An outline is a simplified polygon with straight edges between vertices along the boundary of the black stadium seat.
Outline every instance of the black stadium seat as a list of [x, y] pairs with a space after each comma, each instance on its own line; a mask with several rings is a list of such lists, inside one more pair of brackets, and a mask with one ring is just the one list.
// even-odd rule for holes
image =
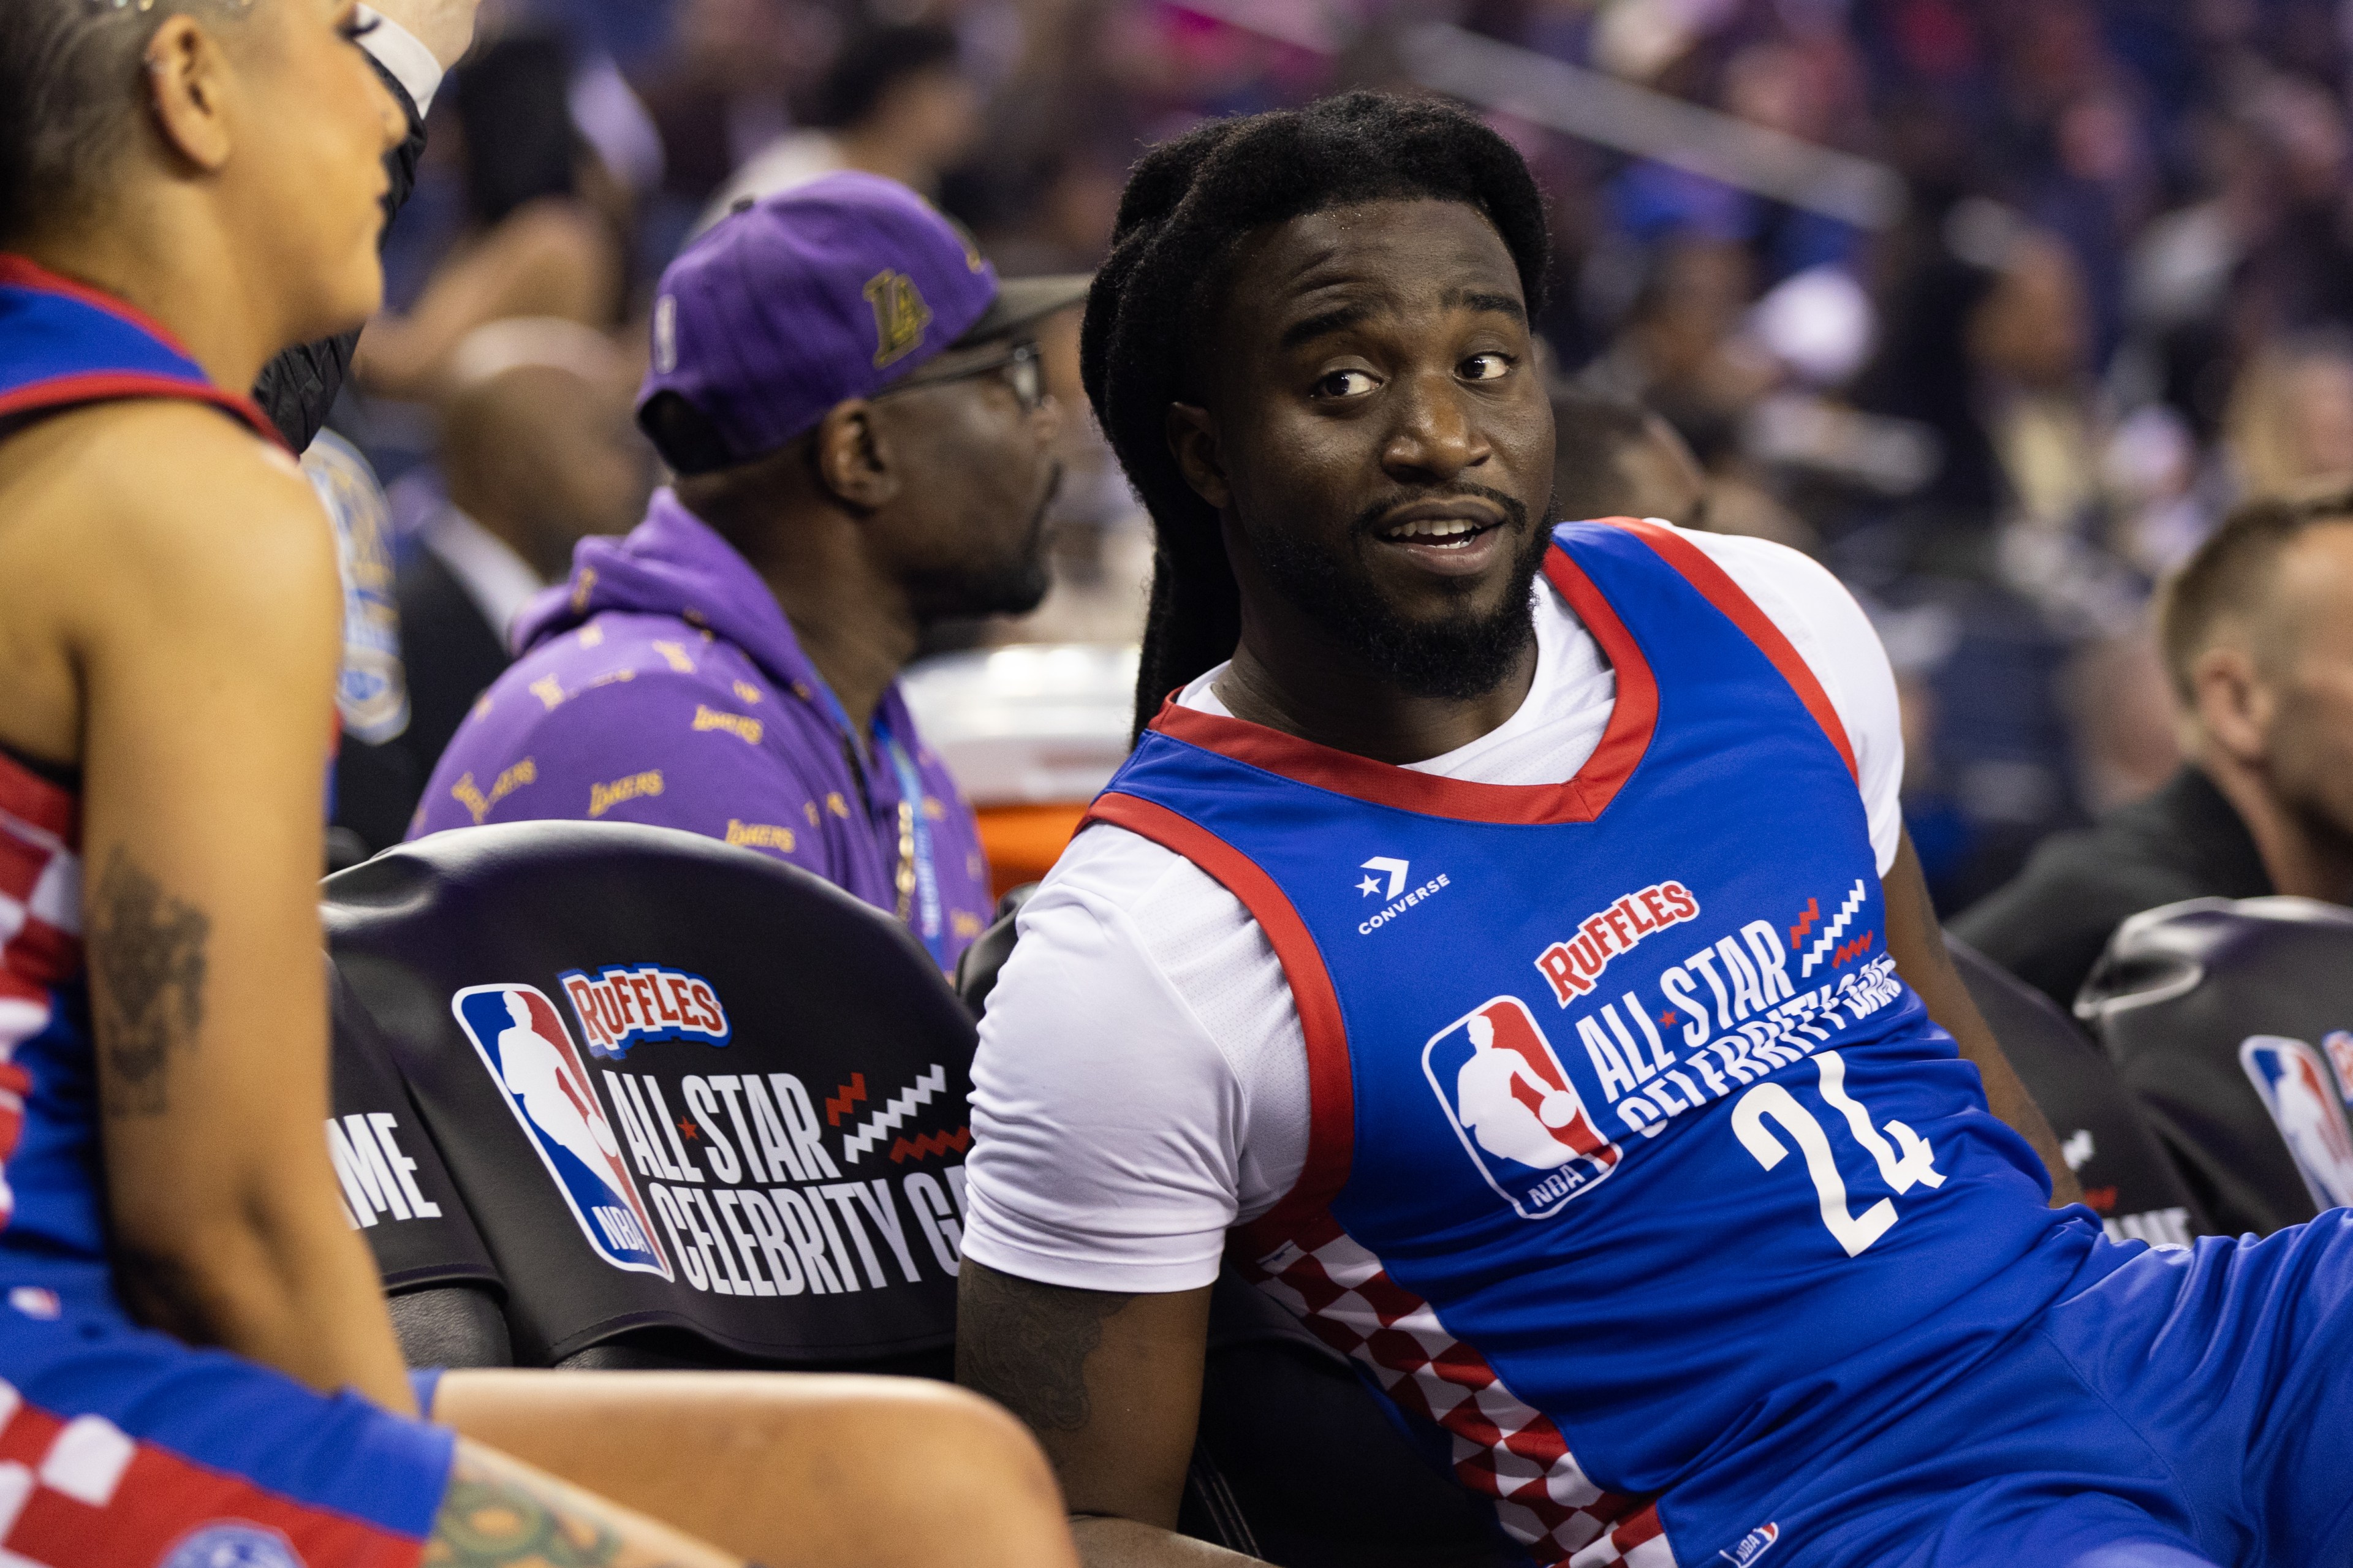
[[2353, 1201], [2353, 1127], [2348, 1127], [2347, 1091], [2353, 1089], [2353, 911], [2308, 900], [2269, 897], [2237, 900], [2202, 899], [2168, 905], [2134, 917], [2120, 928], [2078, 999], [2075, 1011], [2094, 1026], [2155, 1131], [2217, 1228], [2264, 1234]]
[[411, 1365], [487, 1366], [512, 1364], [512, 1352], [503, 1315], [504, 1286], [380, 1033], [332, 963], [328, 969], [333, 1040], [332, 1116], [327, 1128], [331, 1157], [341, 1185], [346, 1214], [371, 1242], [404, 1349]]
[[497, 1359], [499, 1324], [521, 1365], [772, 1365], [947, 1373], [950, 1366], [973, 1025], [958, 1000], [901, 924], [821, 880], [745, 850], [674, 830], [612, 824], [536, 822], [437, 834], [329, 879], [323, 912], [339, 982], [336, 1029], [338, 1111], [389, 1116], [438, 1221], [379, 1223], [368, 1228], [413, 1360], [474, 1365]]
[[2212, 1230], [2139, 1111], [2118, 1072], [2092, 1038], [2040, 992], [2025, 984], [1966, 944], [1947, 935], [1947, 947], [1961, 976], [2031, 1098], [2051, 1123], [2068, 1163], [2111, 1237], [2181, 1245]]

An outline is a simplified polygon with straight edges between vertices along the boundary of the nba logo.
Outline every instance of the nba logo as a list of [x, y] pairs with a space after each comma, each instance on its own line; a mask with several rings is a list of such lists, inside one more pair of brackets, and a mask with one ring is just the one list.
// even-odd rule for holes
[[573, 1040], [548, 997], [529, 984], [469, 986], [452, 997], [451, 1008], [597, 1256], [617, 1268], [673, 1279], [672, 1268], [653, 1239], [650, 1218], [622, 1158], [621, 1145], [604, 1113]]
[[1424, 1074], [1468, 1155], [1492, 1188], [1525, 1220], [1547, 1217], [1612, 1173], [1621, 1158], [1621, 1149], [1598, 1132], [1570, 1079], [1534, 1016], [1517, 997], [1504, 994], [1442, 1029], [1424, 1047]]
[[2353, 1035], [2343, 1031], [2335, 1031], [2324, 1036], [2323, 1046], [2335, 1070], [2339, 1093], [2348, 1105], [2353, 1105]]
[[2327, 1063], [2306, 1042], [2280, 1037], [2253, 1036], [2242, 1042], [2239, 1059], [2270, 1112], [2317, 1207], [2325, 1209], [2353, 1204], [2353, 1135]]

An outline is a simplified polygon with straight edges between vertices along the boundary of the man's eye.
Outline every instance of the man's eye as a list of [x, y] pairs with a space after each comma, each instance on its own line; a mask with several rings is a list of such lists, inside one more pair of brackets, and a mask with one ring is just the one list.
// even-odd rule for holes
[[1475, 354], [1465, 360], [1461, 368], [1464, 380], [1487, 381], [1499, 379], [1508, 373], [1513, 362], [1510, 357], [1500, 353], [1490, 352]]
[[1351, 397], [1362, 395], [1373, 390], [1377, 384], [1370, 374], [1362, 370], [1351, 369], [1333, 372], [1315, 383], [1314, 392], [1317, 395], [1328, 397]]

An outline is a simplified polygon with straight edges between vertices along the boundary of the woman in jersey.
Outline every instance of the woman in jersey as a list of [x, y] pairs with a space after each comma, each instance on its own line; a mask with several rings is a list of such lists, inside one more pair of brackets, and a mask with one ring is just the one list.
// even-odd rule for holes
[[1008, 1419], [958, 1392], [908, 1383], [720, 1375], [452, 1373], [421, 1425], [365, 1249], [339, 1213], [324, 1143], [327, 1022], [315, 899], [340, 604], [331, 536], [297, 468], [241, 392], [280, 349], [355, 325], [377, 304], [382, 157], [404, 122], [353, 43], [364, 24], [349, 0], [9, 0], [0, 10], [0, 1541], [9, 1563], [169, 1568], [646, 1563], [1067, 1563], [1052, 1479]]

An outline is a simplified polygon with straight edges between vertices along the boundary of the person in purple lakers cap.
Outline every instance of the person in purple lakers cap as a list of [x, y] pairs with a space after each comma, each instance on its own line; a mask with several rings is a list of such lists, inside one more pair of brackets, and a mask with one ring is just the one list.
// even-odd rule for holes
[[1050, 452], [1058, 415], [1043, 387], [1035, 326], [1083, 300], [1086, 277], [1001, 281], [954, 226], [907, 188], [873, 175], [841, 173], [742, 207], [694, 241], [661, 279], [638, 420], [677, 477], [626, 539], [583, 542], [570, 578], [527, 606], [512, 631], [521, 657], [484, 695], [436, 767], [409, 837], [475, 824], [554, 817], [645, 823], [692, 830], [791, 861], [902, 917], [948, 970], [989, 914], [989, 880], [969, 806], [918, 735], [894, 682], [933, 619], [1034, 608], [1048, 586], [1040, 530], [1060, 471]]

